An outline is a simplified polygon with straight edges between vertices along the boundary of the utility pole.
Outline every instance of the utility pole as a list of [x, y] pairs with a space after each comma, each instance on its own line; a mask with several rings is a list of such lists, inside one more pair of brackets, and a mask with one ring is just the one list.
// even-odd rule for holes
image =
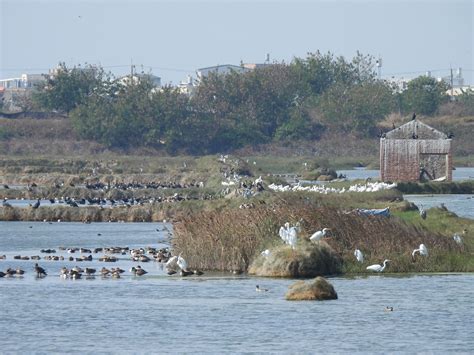
[[131, 59], [131, 65], [130, 80], [130, 85], [133, 86], [134, 82], [134, 70], [133, 59]]
[[450, 71], [450, 76], [451, 92], [451, 100], [453, 100], [454, 96], [453, 81], [453, 70], [451, 66]]

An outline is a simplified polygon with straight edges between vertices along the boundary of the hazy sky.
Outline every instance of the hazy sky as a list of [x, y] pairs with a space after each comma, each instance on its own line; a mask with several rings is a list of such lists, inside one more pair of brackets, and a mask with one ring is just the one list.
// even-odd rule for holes
[[23, 73], [42, 73], [62, 61], [69, 65], [88, 63], [99, 64], [118, 75], [129, 72], [131, 61], [139, 69], [150, 70], [162, 78], [163, 83], [178, 83], [198, 68], [220, 64], [238, 64], [242, 62], [263, 62], [269, 52], [271, 61], [290, 61], [295, 57], [305, 57], [308, 52], [324, 51], [351, 58], [359, 51], [383, 58], [382, 76], [418, 76], [430, 69], [435, 76], [448, 75], [450, 67], [462, 67], [467, 83], [474, 84], [474, 26], [474, 0], [350, 1], [258, 0], [254, 1], [224, 0], [217, 1], [111, 0], [0, 0], [0, 78], [15, 77]]

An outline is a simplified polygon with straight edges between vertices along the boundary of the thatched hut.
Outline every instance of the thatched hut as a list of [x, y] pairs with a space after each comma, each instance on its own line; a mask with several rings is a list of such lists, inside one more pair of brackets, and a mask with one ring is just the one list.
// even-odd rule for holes
[[382, 181], [452, 181], [452, 149], [451, 145], [452, 141], [450, 137], [444, 133], [437, 130], [420, 121], [414, 119], [409, 122], [388, 132], [380, 138], [380, 172]]

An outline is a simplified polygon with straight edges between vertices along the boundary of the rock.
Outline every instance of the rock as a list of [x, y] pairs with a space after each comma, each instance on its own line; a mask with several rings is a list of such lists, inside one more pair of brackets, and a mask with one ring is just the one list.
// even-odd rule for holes
[[333, 180], [333, 176], [329, 175], [318, 175], [320, 176], [316, 179], [319, 181], [329, 181]]
[[314, 280], [309, 282], [299, 281], [289, 287], [290, 288], [285, 296], [286, 300], [332, 300], [338, 298], [337, 294], [332, 284], [328, 282], [325, 278], [318, 276]]
[[253, 261], [248, 270], [249, 274], [260, 276], [275, 277], [289, 277], [293, 278], [304, 277], [304, 278], [337, 274], [342, 271], [342, 259], [327, 243], [323, 242], [316, 244], [306, 242], [302, 242], [294, 251], [288, 245], [283, 245], [272, 249], [269, 257], [259, 256]]

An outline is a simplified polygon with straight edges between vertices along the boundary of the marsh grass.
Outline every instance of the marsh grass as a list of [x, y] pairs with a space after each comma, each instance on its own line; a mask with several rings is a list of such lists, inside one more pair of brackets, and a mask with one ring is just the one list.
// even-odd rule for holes
[[[322, 200], [306, 198], [299, 193], [291, 198], [287, 196], [281, 199], [275, 198], [266, 204], [249, 210], [229, 209], [202, 212], [179, 219], [175, 227], [174, 249], [178, 252], [182, 252], [191, 263], [199, 268], [217, 270], [247, 270], [252, 262], [256, 263], [252, 271], [259, 269], [265, 270], [270, 275], [273, 269], [265, 266], [263, 260], [259, 259], [261, 250], [276, 248], [275, 253], [282, 257], [282, 264], [275, 267], [275, 274], [285, 274], [280, 270], [287, 270], [294, 256], [289, 248], [278, 249], [282, 242], [278, 236], [278, 229], [286, 222], [293, 224], [300, 222], [302, 229], [296, 254], [300, 253], [308, 239], [314, 232], [325, 227], [332, 229], [331, 235], [325, 241], [344, 261], [342, 272], [364, 272], [367, 265], [380, 263], [385, 259], [394, 260], [387, 268], [387, 272], [456, 271], [474, 270], [473, 262], [465, 261], [471, 256], [469, 242], [459, 245], [443, 233], [441, 225], [432, 229], [430, 225], [411, 224], [398, 216], [386, 217], [361, 215], [335, 206], [335, 202], [326, 205]], [[429, 257], [412, 261], [410, 253], [422, 243], [429, 248]], [[357, 247], [365, 254], [365, 262], [359, 265], [352, 254]], [[413, 215], [413, 210], [399, 213]], [[442, 219], [450, 218], [445, 215]]]

